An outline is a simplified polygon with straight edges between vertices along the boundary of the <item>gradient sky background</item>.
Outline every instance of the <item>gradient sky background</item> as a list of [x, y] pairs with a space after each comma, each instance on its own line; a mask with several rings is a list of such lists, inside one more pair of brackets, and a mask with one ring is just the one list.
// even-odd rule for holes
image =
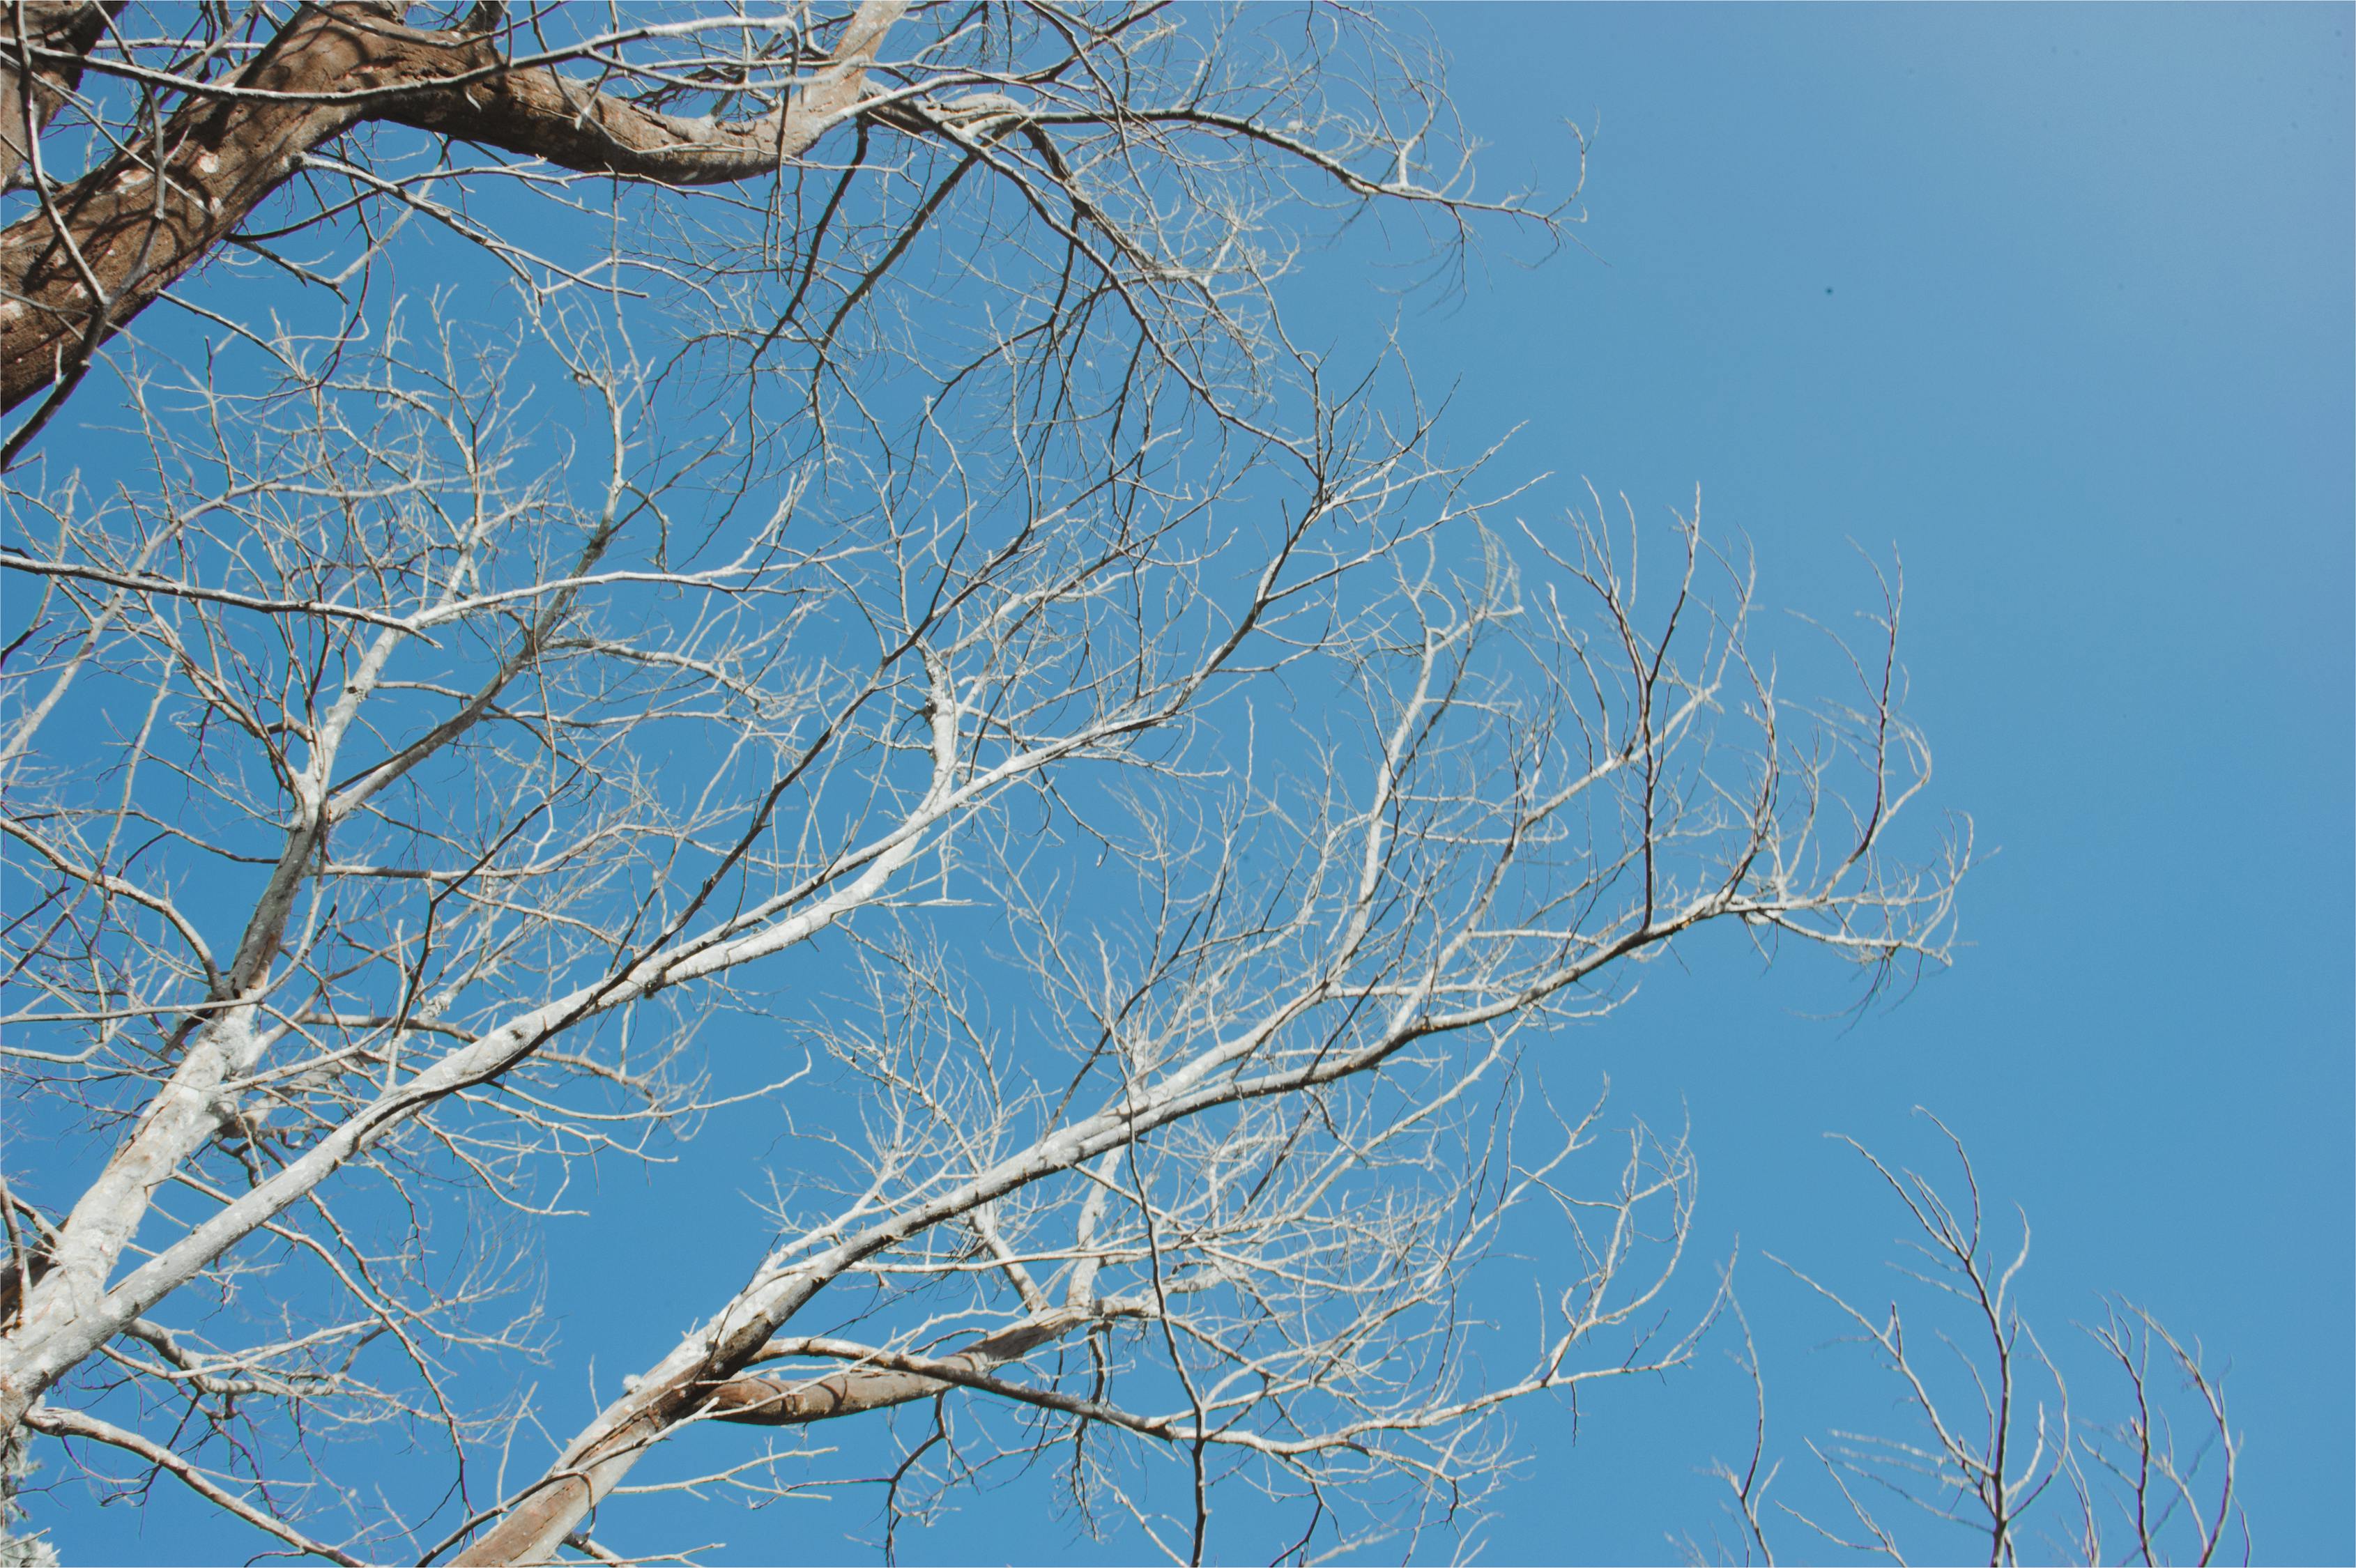
[[[2354, 1559], [2356, 1232], [2351, 1034], [2352, 461], [2351, 10], [2345, 6], [1671, 7], [1461, 5], [1431, 12], [1490, 181], [1564, 187], [1573, 119], [1593, 133], [1581, 251], [1527, 271], [1496, 249], [1457, 301], [1410, 300], [1402, 327], [1426, 389], [1455, 386], [1451, 427], [1462, 452], [1522, 425], [1500, 471], [1557, 474], [1525, 515], [1549, 516], [1581, 475], [1656, 520], [1700, 490], [1708, 528], [1756, 549], [1763, 605], [1838, 620], [1871, 601], [1869, 557], [1904, 560], [1910, 709], [1936, 748], [1935, 805], [1971, 813], [1987, 863], [1966, 883], [1961, 961], [1896, 1005], [1827, 1021], [1854, 994], [1826, 965], [1701, 948], [1608, 1025], [1559, 1038], [1544, 1067], [1559, 1100], [1582, 1101], [1608, 1072], [1619, 1110], [1691, 1128], [1704, 1172], [1696, 1293], [1736, 1239], [1783, 1451], [1837, 1426], [1896, 1430], [1890, 1389], [1762, 1249], [1878, 1304], [1900, 1217], [1827, 1130], [1944, 1178], [1935, 1135], [1909, 1108], [1934, 1108], [1969, 1144], [1992, 1201], [2025, 1206], [2036, 1231], [2026, 1299], [2049, 1340], [2122, 1292], [2225, 1363], [2261, 1561]], [[1528, 1464], [1483, 1550], [1494, 1562], [1655, 1561], [1713, 1521], [1706, 1463], [1748, 1446], [1751, 1393], [1717, 1343], [1687, 1376], [1588, 1401], [1574, 1444], [1567, 1410], [1517, 1417]], [[732, 1560], [845, 1560], [873, 1518], [863, 1505], [662, 1528], [653, 1503], [626, 1540], [735, 1538]], [[1019, 1488], [903, 1544], [909, 1562], [1088, 1556]], [[176, 1533], [187, 1513], [158, 1493], [157, 1507], [48, 1515], [67, 1561], [185, 1559], [216, 1536]], [[1345, 351], [1367, 344], [1364, 249], [1355, 241], [1305, 264], [1296, 329]], [[553, 1296], [594, 1302], [616, 1266], [613, 1215], [555, 1239]], [[690, 1281], [659, 1314], [682, 1321], [705, 1292]]]
[[[1764, 1247], [1877, 1305], [1891, 1286], [1874, 1276], [1901, 1219], [1826, 1129], [1939, 1175], [1935, 1135], [1907, 1115], [1925, 1104], [1965, 1138], [1992, 1199], [2024, 1204], [2036, 1229], [2027, 1301], [2050, 1339], [2122, 1292], [2227, 1360], [2260, 1559], [2350, 1561], [2351, 1538], [2351, 11], [2346, 7], [1648, 7], [1473, 5], [1432, 12], [1492, 177], [1516, 178], [1566, 116], [1594, 132], [1581, 254], [1534, 272], [1496, 265], [1454, 312], [1408, 322], [1419, 365], [1461, 375], [1460, 431], [1526, 421], [1513, 453], [1659, 512], [1701, 488], [1706, 523], [1754, 543], [1765, 603], [1835, 618], [1872, 590], [1849, 544], [1904, 559], [1911, 709], [1936, 748], [1938, 804], [1970, 812], [1992, 859], [1966, 885], [1957, 966], [1849, 1031], [1801, 1015], [1829, 1010], [1835, 978], [1797, 962], [1763, 979], [1740, 960], [1660, 980], [1616, 1024], [1565, 1042], [1567, 1061], [1608, 1069], [1623, 1104], [1671, 1120], [1683, 1095], [1703, 1164], [1703, 1227], [1717, 1247], [1744, 1238], [1743, 1288], [1786, 1448], [1833, 1425], [1892, 1425], [1890, 1395], [1853, 1348], [1815, 1349], [1840, 1328], [1756, 1255]], [[1710, 1507], [1696, 1467], [1747, 1448], [1745, 1388], [1723, 1362], [1672, 1389], [1623, 1389], [1590, 1407], [1574, 1448], [1562, 1421], [1523, 1421], [1539, 1459], [1490, 1539], [1495, 1561], [1651, 1558]]]

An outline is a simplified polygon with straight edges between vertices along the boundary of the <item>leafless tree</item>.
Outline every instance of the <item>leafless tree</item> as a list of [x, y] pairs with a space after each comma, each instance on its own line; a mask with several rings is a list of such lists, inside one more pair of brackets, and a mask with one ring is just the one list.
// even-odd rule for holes
[[1794, 1269], [1794, 1275], [1836, 1309], [1895, 1382], [1913, 1429], [1899, 1436], [1840, 1429], [1806, 1447], [1830, 1488], [1821, 1518], [1769, 1493], [1782, 1467], [1769, 1458], [1766, 1387], [1758, 1353], [1738, 1304], [1731, 1310], [1743, 1336], [1739, 1360], [1757, 1391], [1758, 1416], [1751, 1453], [1741, 1467], [1717, 1464], [1735, 1531], [1709, 1552], [1688, 1541], [1689, 1559], [1773, 1563], [1773, 1527], [1796, 1525], [1812, 1560], [1829, 1547], [1903, 1563], [1908, 1555], [1949, 1562], [1984, 1553], [1991, 1564], [2017, 1563], [2025, 1554], [2082, 1563], [2248, 1561], [2249, 1531], [2237, 1490], [2241, 1439], [2229, 1420], [2222, 1376], [2143, 1308], [2114, 1297], [2084, 1332], [2111, 1381], [2125, 1391], [2125, 1418], [2104, 1424], [2074, 1411], [2063, 1370], [2021, 1312], [2018, 1286], [2029, 1255], [2029, 1227], [2023, 1214], [2018, 1248], [2005, 1248], [1988, 1233], [1978, 1180], [1960, 1141], [1932, 1117], [1953, 1147], [1965, 1199], [1956, 1205], [1913, 1170], [1895, 1170], [1847, 1138], [1904, 1209], [1912, 1227], [1899, 1272], [1929, 1297], [1935, 1342], [1927, 1357], [1919, 1327], [1912, 1341], [1899, 1303], [1876, 1315]]
[[[1203, 1561], [1223, 1482], [1298, 1503], [1296, 1555], [1468, 1521], [1495, 1470], [1509, 1402], [1688, 1360], [1709, 1309], [1672, 1317], [1663, 1290], [1687, 1241], [1696, 1168], [1683, 1140], [1552, 1112], [1520, 1062], [1554, 1029], [1610, 1012], [1645, 965], [1707, 924], [1825, 951], [1879, 979], [1944, 959], [1965, 844], [1894, 850], [1930, 760], [1900, 710], [1894, 585], [1876, 608], [1851, 696], [1791, 707], [1749, 645], [1750, 568], [1682, 520], [1542, 514], [1445, 450], [1396, 354], [1345, 370], [1292, 340], [1275, 305], [1300, 247], [1339, 223], [1403, 221], [1443, 270], [1483, 214], [1548, 240], [1567, 210], [1476, 196], [1432, 59], [1353, 16], [865, 4], [851, 11], [651, 11], [11, 5], [7, 155], [24, 213], [1, 232], [11, 519], [0, 758], [10, 1101], [0, 1431], [40, 1436], [54, 1476], [182, 1485], [275, 1542], [337, 1562], [613, 1560], [594, 1531], [649, 1487], [777, 1496], [816, 1473], [798, 1433], [751, 1435], [718, 1471], [663, 1469], [691, 1428], [788, 1427], [892, 1410], [884, 1539], [962, 1486], [1045, 1458], [1081, 1520]], [[698, 1251], [735, 1250], [740, 1284], [661, 1343], [578, 1345], [550, 1327], [531, 1240], [616, 1160], [691, 1158], [716, 1123], [784, 1114], [765, 1207], [680, 1215]], [[1466, 1285], [1513, 1229], [1545, 1222], [1547, 1310], [1536, 1324], [1482, 1321]], [[579, 1426], [552, 1425], [518, 1365], [638, 1366]], [[435, 1445], [446, 1471], [359, 1487], [390, 1433]], [[114, 427], [99, 448], [56, 417], [69, 403]]]

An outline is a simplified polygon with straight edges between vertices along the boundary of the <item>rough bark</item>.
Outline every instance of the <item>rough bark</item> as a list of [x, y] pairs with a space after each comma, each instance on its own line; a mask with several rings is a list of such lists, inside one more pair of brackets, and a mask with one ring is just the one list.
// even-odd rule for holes
[[[773, 113], [735, 123], [658, 114], [562, 77], [552, 68], [505, 69], [493, 35], [409, 29], [387, 0], [343, 0], [300, 13], [226, 91], [192, 94], [155, 136], [133, 144], [0, 233], [0, 409], [13, 409], [48, 389], [70, 387], [97, 349], [239, 228], [256, 207], [294, 175], [308, 152], [367, 120], [405, 124], [584, 171], [626, 175], [674, 185], [723, 184], [776, 170], [856, 108], [877, 48], [905, 0], [863, 0], [826, 65]], [[82, 6], [61, 21], [42, 11], [30, 25], [45, 48], [88, 50], [104, 20], [97, 6]], [[7, 69], [8, 93], [21, 100], [24, 72]], [[62, 82], [80, 69], [59, 62], [48, 68]], [[37, 69], [35, 96], [58, 91]]]
[[[35, 137], [80, 82], [80, 60], [98, 41], [110, 16], [120, 9], [123, 0], [8, 0], [0, 6], [0, 189], [12, 186], [27, 159]], [[45, 61], [38, 57], [45, 51], [69, 56], [65, 61]]]

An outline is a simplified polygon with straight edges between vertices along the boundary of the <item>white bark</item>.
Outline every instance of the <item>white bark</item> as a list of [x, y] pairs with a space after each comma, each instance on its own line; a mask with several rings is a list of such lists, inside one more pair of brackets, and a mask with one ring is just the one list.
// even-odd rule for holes
[[[1343, 14], [1276, 36], [1164, 11], [964, 13], [873, 1], [805, 17], [534, 16], [530, 47], [484, 7], [445, 37], [347, 6], [301, 15], [140, 12], [89, 47], [75, 112], [108, 128], [80, 150], [51, 123], [37, 146], [53, 180], [210, 191], [201, 137], [155, 151], [156, 126], [430, 127], [458, 142], [315, 138], [269, 180], [289, 229], [171, 258], [265, 265], [292, 280], [278, 321], [220, 320], [214, 359], [122, 382], [146, 457], [104, 476], [17, 465], [3, 571], [42, 596], [0, 669], [0, 821], [15, 848], [0, 1051], [35, 1112], [7, 1151], [0, 1426], [91, 1436], [277, 1537], [358, 1558], [548, 1559], [683, 1424], [759, 1414], [1018, 1412], [991, 1453], [1067, 1444], [1071, 1496], [1199, 1557], [1221, 1455], [1306, 1498], [1337, 1545], [1347, 1496], [1380, 1475], [1411, 1479], [1439, 1520], [1494, 1473], [1494, 1413], [1510, 1401], [1684, 1360], [1708, 1301], [1655, 1341], [1697, 1179], [1688, 1151], [1643, 1134], [1591, 1174], [1601, 1124], [1519, 1127], [1522, 1051], [1615, 1006], [1640, 964], [1723, 922], [1886, 973], [1944, 959], [1963, 855], [1917, 867], [1891, 850], [1930, 762], [1892, 699], [1893, 649], [1866, 650], [1853, 706], [1798, 736], [1748, 638], [1749, 575], [1677, 522], [1667, 592], [1648, 592], [1599, 507], [1511, 536], [1477, 469], [1448, 464], [1398, 367], [1348, 379], [1290, 345], [1275, 307], [1303, 199], [1376, 205], [1454, 229], [1486, 214], [1556, 234], [1554, 212], [1471, 197], [1434, 63]], [[774, 1214], [745, 1224], [742, 1285], [674, 1342], [594, 1348], [643, 1371], [552, 1452], [455, 1369], [536, 1351], [517, 1275], [594, 1164], [695, 1149], [707, 1116], [784, 1113]], [[222, 1461], [305, 1467], [401, 1423], [442, 1443], [474, 1514], [311, 1518]], [[1456, 1307], [1505, 1230], [1546, 1212], [1557, 1244], [1542, 1333], [1475, 1348]], [[402, 289], [412, 219], [483, 245], [514, 277], [496, 340]], [[1184, 1506], [1150, 1515], [1119, 1479], [1133, 1449], [1183, 1467]], [[890, 1490], [890, 1520], [939, 1499], [919, 1435]], [[73, 1127], [112, 1140], [80, 1180], [37, 1152]], [[342, 50], [360, 62], [332, 83], [271, 73]], [[596, 202], [607, 248], [554, 258]], [[862, 1302], [873, 1335], [803, 1332]]]

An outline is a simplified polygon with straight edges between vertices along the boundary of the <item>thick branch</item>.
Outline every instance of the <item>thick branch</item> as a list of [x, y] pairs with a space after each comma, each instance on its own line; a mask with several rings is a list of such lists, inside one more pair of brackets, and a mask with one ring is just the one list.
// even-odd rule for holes
[[53, 116], [80, 81], [82, 60], [102, 35], [109, 16], [121, 9], [122, 0], [7, 0], [0, 7], [0, 190], [12, 185], [29, 155], [32, 137]]
[[544, 1562], [589, 1512], [640, 1451], [660, 1439], [677, 1421], [700, 1412], [722, 1420], [768, 1425], [798, 1424], [886, 1408], [945, 1391], [952, 1379], [924, 1374], [918, 1364], [952, 1374], [975, 1374], [1020, 1357], [1100, 1314], [1098, 1307], [1071, 1307], [1053, 1310], [986, 1337], [958, 1354], [933, 1363], [892, 1357], [900, 1365], [855, 1367], [812, 1381], [739, 1376], [717, 1382], [660, 1392], [645, 1410], [553, 1470], [509, 1510], [495, 1527], [452, 1561], [455, 1568]]
[[772, 171], [799, 155], [857, 104], [880, 41], [905, 8], [905, 0], [862, 0], [828, 63], [773, 113], [732, 123], [649, 112], [543, 68], [505, 69], [491, 36], [414, 30], [396, 25], [391, 0], [346, 0], [323, 8], [305, 8], [228, 91], [198, 89], [155, 138], [140, 141], [62, 192], [57, 201], [0, 232], [0, 409], [12, 409], [48, 389], [70, 387], [100, 347], [220, 244], [300, 168], [305, 153], [366, 120], [383, 120], [477, 142], [571, 168], [685, 185], [729, 182]]
[[[723, 1421], [770, 1425], [799, 1424], [883, 1409], [946, 1392], [956, 1384], [957, 1373], [980, 1373], [1022, 1357], [1100, 1313], [1083, 1307], [1055, 1309], [983, 1338], [957, 1354], [940, 1359], [870, 1356], [877, 1364], [856, 1366], [813, 1380], [738, 1376], [712, 1391], [704, 1413]], [[930, 1375], [915, 1368], [937, 1369], [942, 1375]]]
[[[393, 100], [380, 111], [382, 118], [586, 172], [617, 174], [682, 186], [728, 183], [775, 172], [849, 114], [863, 91], [865, 74], [886, 31], [905, 9], [905, 0], [862, 0], [829, 61], [789, 101], [770, 114], [737, 123], [674, 116], [650, 111], [544, 69], [494, 72], [427, 94]], [[490, 58], [487, 39], [456, 47], [469, 55], [463, 69], [481, 70]]]
[[[251, 211], [294, 173], [304, 152], [352, 125], [362, 114], [359, 103], [273, 97], [190, 102], [166, 122], [159, 137], [135, 144], [0, 234], [0, 407], [12, 409], [44, 389], [70, 383], [98, 347], [238, 227]], [[386, 36], [371, 7], [347, 4], [329, 10], [304, 10], [241, 77], [239, 84], [278, 93], [300, 93], [328, 84], [391, 80]]]

